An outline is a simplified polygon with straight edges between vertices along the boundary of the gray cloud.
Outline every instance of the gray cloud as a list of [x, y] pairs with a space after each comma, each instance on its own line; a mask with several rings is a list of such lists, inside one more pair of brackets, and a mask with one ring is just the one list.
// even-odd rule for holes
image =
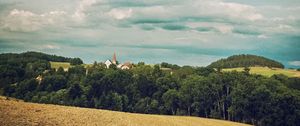
[[[250, 53], [264, 55], [281, 61], [288, 65], [288, 61], [299, 61], [299, 44], [300, 22], [300, 16], [298, 15], [300, 8], [294, 0], [280, 1], [261, 1], [255, 0], [255, 2], [248, 0], [242, 2], [235, 0], [186, 0], [188, 1], [176, 0], [167, 1], [161, 0], [156, 0], [152, 1], [146, 0], [77, 0], [45, 1], [29, 0], [25, 2], [20, 0], [12, 0], [10, 1], [0, 1], [0, 52], [9, 52], [15, 50], [34, 50], [60, 54], [68, 56], [81, 56], [89, 62], [100, 57], [105, 57], [110, 56], [113, 50], [120, 51], [124, 57], [134, 61], [140, 61], [139, 59], [151, 62], [156, 62], [165, 60], [176, 63], [177, 59], [173, 57], [180, 56], [183, 60], [179, 64], [185, 64], [185, 61], [195, 58], [199, 64], [203, 65], [215, 59], [238, 53]], [[162, 53], [168, 54], [170, 59], [161, 56]], [[141, 56], [135, 53], [141, 51]]]
[[257, 36], [263, 34], [259, 32], [260, 31], [249, 29], [251, 28], [235, 28], [231, 31], [234, 33], [245, 35], [252, 35]]

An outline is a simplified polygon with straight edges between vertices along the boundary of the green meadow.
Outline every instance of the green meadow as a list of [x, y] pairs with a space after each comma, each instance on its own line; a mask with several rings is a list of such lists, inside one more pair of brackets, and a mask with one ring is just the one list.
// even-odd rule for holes
[[[257, 74], [269, 77], [275, 74], [281, 74], [285, 75], [289, 77], [300, 77], [300, 71], [289, 69], [272, 68], [266, 67], [250, 67], [250, 73], [253, 74]], [[244, 68], [242, 67], [238, 67], [240, 68], [228, 68], [221, 70], [225, 72], [234, 71], [234, 70], [239, 72], [244, 71]]]
[[70, 68], [71, 66], [69, 62], [54, 62], [50, 61], [51, 68], [59, 69], [57, 68], [61, 67], [65, 70]]
[[[50, 61], [51, 68], [58, 69], [60, 67], [62, 67], [66, 72], [70, 67], [74, 66], [72, 65], [68, 62], [56, 62]], [[94, 64], [83, 64], [81, 65], [85, 67], [85, 68], [90, 67]]]

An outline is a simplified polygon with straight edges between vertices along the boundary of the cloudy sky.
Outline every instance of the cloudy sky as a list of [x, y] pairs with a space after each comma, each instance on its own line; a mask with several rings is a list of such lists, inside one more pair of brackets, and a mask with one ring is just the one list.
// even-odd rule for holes
[[300, 0], [25, 0], [0, 0], [0, 53], [12, 52], [39, 51], [54, 54], [72, 57], [79, 57], [83, 59], [85, 63], [91, 63], [94, 61], [103, 61], [111, 57], [115, 51], [120, 62], [129, 61], [135, 62], [144, 61], [147, 63], [154, 63], [167, 62], [182, 65], [205, 66], [215, 60], [235, 54], [254, 54], [263, 56], [277, 60], [285, 64], [286, 67], [300, 67]]

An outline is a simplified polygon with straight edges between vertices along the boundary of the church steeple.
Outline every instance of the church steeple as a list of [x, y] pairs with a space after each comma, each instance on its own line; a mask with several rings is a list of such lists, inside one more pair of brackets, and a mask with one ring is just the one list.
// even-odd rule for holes
[[113, 60], [112, 58], [112, 63], [116, 65], [117, 64], [116, 53], [114, 51]]

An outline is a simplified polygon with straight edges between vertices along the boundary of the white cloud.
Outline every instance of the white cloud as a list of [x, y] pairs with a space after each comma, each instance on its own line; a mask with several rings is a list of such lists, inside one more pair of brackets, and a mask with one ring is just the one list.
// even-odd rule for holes
[[256, 36], [261, 39], [265, 39], [270, 38], [266, 35], [263, 34]]
[[35, 14], [29, 11], [19, 10], [15, 9], [11, 11], [9, 15], [12, 16], [17, 16], [15, 15], [20, 16], [18, 15], [26, 17], [35, 16]]
[[255, 8], [252, 6], [246, 5], [235, 3], [228, 3], [220, 2], [220, 5], [225, 8], [228, 8], [231, 13], [227, 13], [231, 16], [235, 17], [239, 17], [247, 19], [253, 21], [262, 19], [264, 17], [261, 14], [257, 13]]
[[56, 45], [47, 44], [47, 45], [42, 46], [42, 49], [60, 49], [60, 46]]
[[300, 66], [300, 61], [290, 61], [289, 64], [295, 66]]
[[79, 21], [85, 20], [83, 19], [87, 16], [86, 15], [85, 11], [92, 5], [96, 3], [96, 0], [81, 0], [78, 5], [76, 9], [75, 10], [74, 14], [71, 16], [73, 17]]
[[219, 31], [224, 34], [231, 33], [233, 28], [232, 26], [224, 25], [219, 25], [221, 26], [215, 26], [217, 30], [218, 28], [218, 32]]
[[132, 16], [132, 9], [131, 8], [129, 9], [114, 9], [110, 10], [107, 14], [112, 17], [118, 20], [120, 20], [128, 18]]
[[228, 16], [233, 18], [242, 19], [253, 21], [263, 19], [263, 15], [257, 12], [256, 8], [253, 6], [243, 4], [226, 2], [221, 1], [217, 0], [212, 0], [214, 1], [210, 1], [205, 4], [203, 4], [199, 3], [202, 8], [209, 10], [208, 13], [211, 14], [221, 15]]
[[26, 32], [35, 31], [40, 29], [48, 25], [50, 25], [54, 24], [58, 22], [60, 17], [66, 14], [66, 12], [62, 11], [52, 11], [48, 13], [38, 14], [34, 13], [30, 11], [23, 10], [13, 9], [4, 19], [1, 27], [10, 31], [19, 31]]
[[283, 24], [279, 24], [278, 28], [281, 29], [290, 29], [293, 28], [289, 25]]

